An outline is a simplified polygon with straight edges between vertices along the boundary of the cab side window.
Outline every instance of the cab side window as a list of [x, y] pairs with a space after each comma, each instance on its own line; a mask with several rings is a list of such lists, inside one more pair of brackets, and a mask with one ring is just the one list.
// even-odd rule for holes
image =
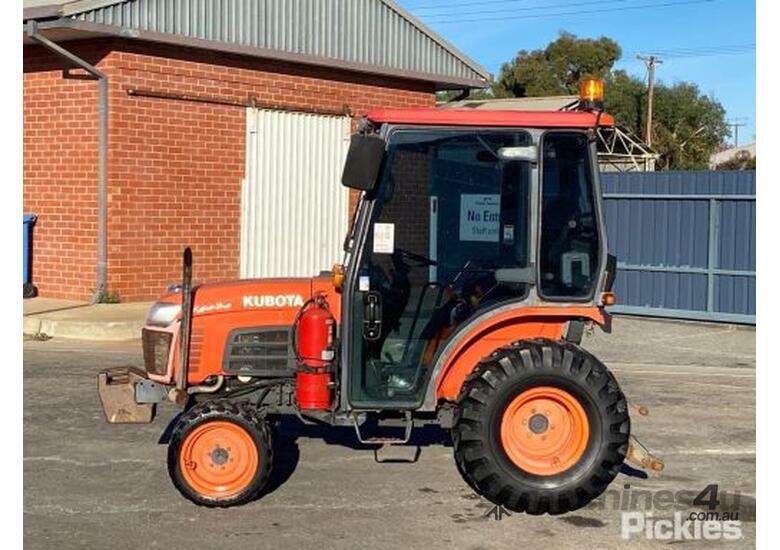
[[592, 294], [598, 273], [599, 249], [598, 231], [593, 189], [594, 184], [590, 161], [590, 147], [587, 137], [581, 133], [572, 132], [568, 133], [548, 133], [543, 139], [541, 239], [539, 260], [540, 270], [539, 287], [541, 296], [558, 299], [584, 299]]

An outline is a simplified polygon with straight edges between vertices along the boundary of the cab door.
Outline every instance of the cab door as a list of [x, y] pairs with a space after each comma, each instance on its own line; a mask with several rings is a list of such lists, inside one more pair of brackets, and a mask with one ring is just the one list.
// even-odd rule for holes
[[496, 282], [495, 271], [500, 268], [528, 266], [528, 212], [531, 170], [528, 161], [503, 161], [496, 155], [499, 148], [531, 145], [531, 136], [524, 131], [426, 130], [404, 129], [391, 133], [379, 185], [367, 209], [361, 250], [357, 251], [350, 287], [348, 401], [353, 408], [417, 408], [421, 403], [436, 356], [458, 326], [491, 305], [526, 296], [528, 285]]

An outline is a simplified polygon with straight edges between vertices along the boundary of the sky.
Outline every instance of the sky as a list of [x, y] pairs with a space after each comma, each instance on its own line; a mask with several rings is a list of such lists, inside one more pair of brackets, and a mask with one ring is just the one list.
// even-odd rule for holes
[[644, 78], [646, 74], [645, 63], [635, 58], [639, 54], [657, 54], [664, 62], [656, 68], [656, 80], [669, 84], [681, 81], [694, 82], [705, 93], [716, 98], [725, 107], [728, 121], [746, 124], [739, 128], [739, 143], [744, 144], [755, 140], [756, 74], [755, 70], [756, 8], [754, 1], [745, 0], [398, 0], [401, 5], [475, 61], [497, 76], [502, 63], [513, 58], [518, 50], [542, 49], [563, 30], [582, 38], [610, 37], [618, 42], [624, 54], [614, 67]]

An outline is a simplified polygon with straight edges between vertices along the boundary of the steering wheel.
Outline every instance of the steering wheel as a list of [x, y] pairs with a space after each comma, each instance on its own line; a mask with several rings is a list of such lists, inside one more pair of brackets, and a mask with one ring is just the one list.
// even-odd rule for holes
[[408, 259], [415, 261], [422, 265], [431, 266], [438, 265], [437, 261], [432, 259], [400, 248], [396, 248], [393, 254], [397, 254], [402, 257]]

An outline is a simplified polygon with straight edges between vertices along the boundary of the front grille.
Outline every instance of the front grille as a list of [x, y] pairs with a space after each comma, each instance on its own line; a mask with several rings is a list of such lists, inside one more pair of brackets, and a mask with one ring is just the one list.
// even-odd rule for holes
[[290, 330], [286, 327], [281, 328], [254, 328], [234, 331], [230, 334], [225, 363], [225, 372], [229, 374], [242, 374], [254, 376], [292, 376], [295, 371], [295, 361], [290, 344]]
[[165, 375], [167, 370], [172, 337], [171, 333], [153, 330], [143, 329], [142, 334], [143, 355], [145, 368], [148, 373], [159, 375]]

